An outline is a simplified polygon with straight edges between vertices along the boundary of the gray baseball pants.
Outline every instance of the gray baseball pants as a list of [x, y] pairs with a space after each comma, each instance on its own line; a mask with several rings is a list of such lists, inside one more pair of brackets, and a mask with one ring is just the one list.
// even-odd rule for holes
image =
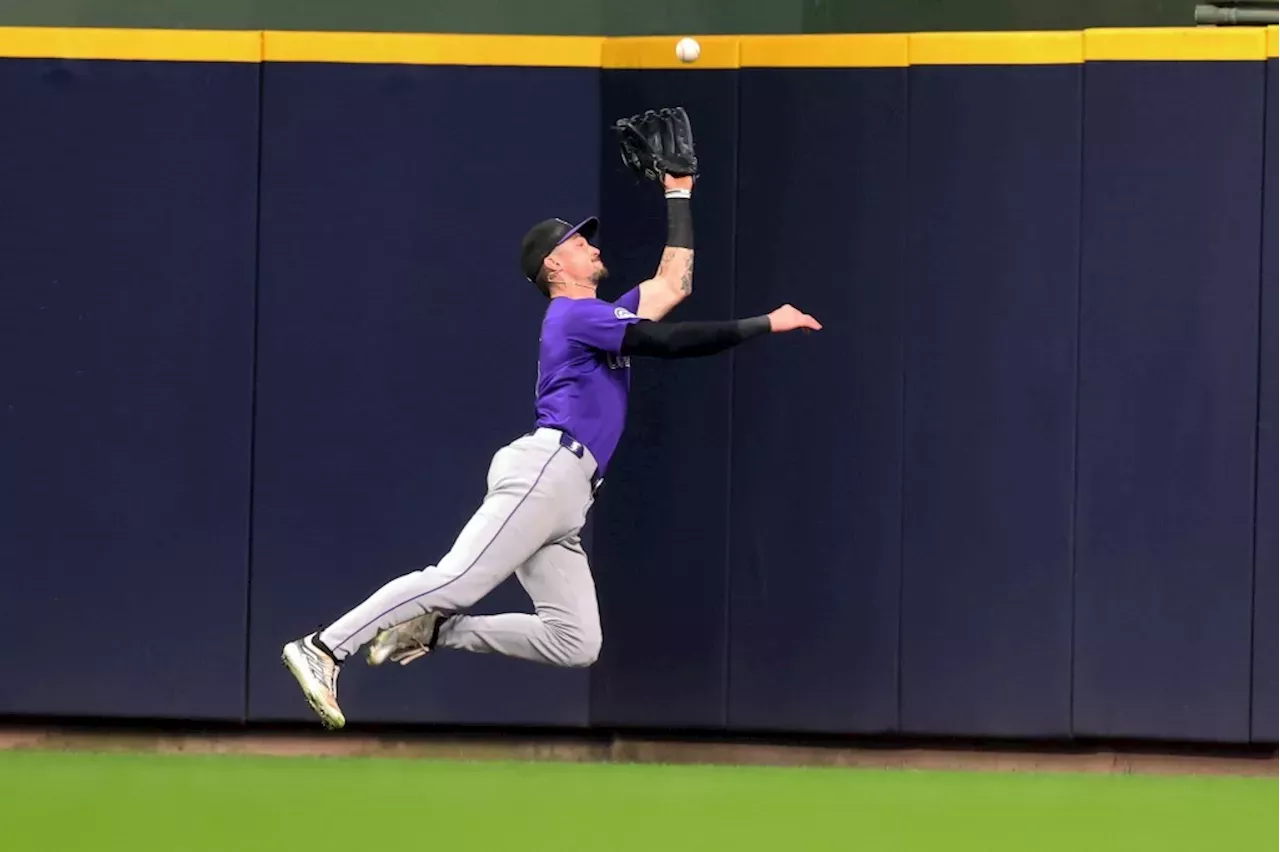
[[594, 582], [579, 535], [594, 500], [596, 463], [587, 448], [554, 429], [539, 429], [499, 449], [493, 457], [487, 475], [487, 494], [440, 563], [395, 578], [321, 632], [320, 639], [341, 661], [374, 638], [380, 630], [405, 622], [429, 610], [456, 612], [469, 608], [514, 573], [532, 600], [535, 614], [512, 613], [490, 616], [458, 615], [442, 626], [437, 646], [508, 656], [560, 666], [588, 666], [597, 659], [602, 639]]

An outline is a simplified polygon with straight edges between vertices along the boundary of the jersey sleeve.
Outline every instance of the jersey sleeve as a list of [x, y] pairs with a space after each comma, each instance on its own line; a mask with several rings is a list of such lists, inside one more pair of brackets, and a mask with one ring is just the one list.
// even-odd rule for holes
[[622, 307], [632, 313], [636, 313], [639, 309], [640, 297], [640, 291], [639, 284], [627, 292], [614, 302], [614, 305]]
[[619, 353], [627, 326], [640, 321], [639, 317], [621, 302], [611, 303], [598, 300], [579, 300], [573, 304], [565, 320], [564, 331], [567, 338], [589, 348], [615, 354]]

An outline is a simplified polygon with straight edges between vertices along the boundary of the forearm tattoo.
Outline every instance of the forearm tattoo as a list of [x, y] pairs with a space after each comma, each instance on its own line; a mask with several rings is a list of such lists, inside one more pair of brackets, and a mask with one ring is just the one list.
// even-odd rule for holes
[[693, 251], [689, 249], [671, 247], [667, 247], [663, 253], [656, 277], [676, 281], [682, 292], [689, 294], [692, 290], [693, 264]]

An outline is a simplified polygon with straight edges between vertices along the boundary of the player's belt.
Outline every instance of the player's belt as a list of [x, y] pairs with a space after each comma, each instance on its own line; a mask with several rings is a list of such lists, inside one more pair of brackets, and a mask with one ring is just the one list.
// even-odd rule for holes
[[[560, 445], [574, 454], [580, 459], [584, 457], [585, 451], [585, 446], [568, 432], [552, 427], [539, 427], [543, 428], [550, 428], [558, 432], [560, 436], [559, 441]], [[599, 490], [604, 480], [597, 467], [592, 473], [590, 479], [593, 493]], [[526, 433], [531, 436], [535, 434], [536, 430]]]

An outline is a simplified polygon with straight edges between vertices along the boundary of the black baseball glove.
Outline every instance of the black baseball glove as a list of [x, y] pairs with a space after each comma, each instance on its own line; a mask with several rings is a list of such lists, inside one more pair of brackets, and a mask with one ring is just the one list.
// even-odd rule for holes
[[624, 164], [641, 177], [661, 183], [664, 174], [680, 177], [697, 175], [698, 165], [690, 123], [683, 106], [646, 112], [617, 120], [613, 125]]

